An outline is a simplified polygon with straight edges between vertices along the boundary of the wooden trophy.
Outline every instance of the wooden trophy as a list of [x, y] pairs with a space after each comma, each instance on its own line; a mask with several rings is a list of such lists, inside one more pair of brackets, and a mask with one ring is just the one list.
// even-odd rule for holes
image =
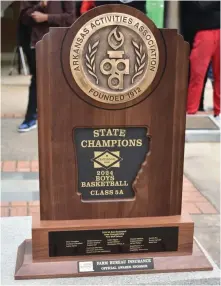
[[37, 44], [37, 78], [39, 125], [40, 199], [40, 219], [34, 216], [32, 228], [32, 240], [25, 240], [19, 247], [15, 275], [15, 279], [144, 273], [181, 271], [211, 269], [211, 266], [193, 239], [194, 224], [188, 216], [181, 213], [186, 103], [189, 47], [175, 29], [157, 29], [153, 22], [140, 11], [124, 5], [105, 5], [94, 9], [82, 16], [69, 28], [51, 28], [49, 33]]

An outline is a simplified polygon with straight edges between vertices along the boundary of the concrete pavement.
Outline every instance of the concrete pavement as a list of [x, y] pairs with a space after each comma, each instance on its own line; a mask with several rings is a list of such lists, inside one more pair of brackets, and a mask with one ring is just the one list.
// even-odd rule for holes
[[[185, 145], [185, 153], [184, 170], [185, 174], [191, 181], [194, 185], [211, 203], [220, 213], [220, 143], [190, 143]], [[212, 254], [213, 259], [220, 265], [220, 214], [215, 215], [192, 215], [192, 218], [195, 224], [195, 228], [194, 232], [196, 236], [208, 252]]]
[[37, 133], [37, 129], [31, 131], [27, 133], [18, 133], [17, 130], [18, 125], [21, 123], [22, 119], [16, 119], [12, 118], [10, 119], [2, 118], [1, 122], [2, 138], [2, 160], [5, 161], [18, 160], [22, 161], [31, 160], [38, 160], [38, 148]]
[[203, 195], [210, 200], [215, 207], [220, 211], [220, 143], [201, 143], [199, 144], [195, 143], [185, 144], [185, 154], [184, 171], [187, 177], [192, 181], [196, 188], [200, 190]]

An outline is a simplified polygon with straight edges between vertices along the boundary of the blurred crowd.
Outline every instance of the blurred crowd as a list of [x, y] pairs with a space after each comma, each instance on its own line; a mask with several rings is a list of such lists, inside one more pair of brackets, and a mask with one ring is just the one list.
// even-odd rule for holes
[[[190, 61], [187, 114], [195, 114], [200, 110], [204, 110], [203, 101], [203, 97], [205, 85], [208, 77], [212, 80], [213, 90], [214, 112], [214, 117], [219, 119], [220, 111], [220, 1], [182, 1], [183, 24], [182, 33], [185, 40], [189, 42], [190, 46]], [[26, 57], [31, 75], [32, 75], [31, 82], [29, 89], [29, 99], [26, 114], [24, 120], [17, 130], [20, 132], [26, 132], [37, 127], [37, 106], [36, 71], [35, 45], [49, 31], [49, 27], [68, 27], [82, 14], [95, 7], [106, 4], [121, 4], [128, 5], [137, 9], [148, 15], [146, 1], [134, 1], [130, 0], [112, 1], [82, 1], [21, 1], [20, 14], [18, 25], [18, 45], [22, 47]]]

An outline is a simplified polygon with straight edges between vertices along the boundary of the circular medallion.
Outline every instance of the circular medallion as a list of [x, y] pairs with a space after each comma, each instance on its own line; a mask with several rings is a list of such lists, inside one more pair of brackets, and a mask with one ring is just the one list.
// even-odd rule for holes
[[119, 104], [128, 102], [142, 95], [152, 83], [156, 75], [159, 64], [159, 51], [156, 39], [147, 25], [140, 20], [130, 15], [121, 13], [107, 13], [98, 16], [85, 23], [77, 33], [72, 43], [70, 51], [70, 64], [71, 72], [76, 83], [85, 94], [94, 100], [108, 104]]

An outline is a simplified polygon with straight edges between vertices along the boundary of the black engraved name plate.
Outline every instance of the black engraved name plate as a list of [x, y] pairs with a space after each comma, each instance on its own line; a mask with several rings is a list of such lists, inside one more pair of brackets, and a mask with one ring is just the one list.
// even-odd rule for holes
[[111, 128], [76, 128], [74, 131], [74, 144], [77, 156], [78, 186], [78, 193], [80, 193], [83, 201], [126, 199], [133, 198], [135, 194], [132, 187], [134, 181], [149, 150], [149, 139], [146, 127], [129, 127], [125, 128], [117, 127]]
[[162, 252], [173, 251], [177, 251], [178, 245], [178, 237], [179, 227], [156, 227], [154, 228], [143, 228], [121, 229], [94, 230], [72, 231], [55, 231], [49, 232], [49, 257], [66, 256], [92, 255], [101, 254], [111, 254], [134, 253]]

